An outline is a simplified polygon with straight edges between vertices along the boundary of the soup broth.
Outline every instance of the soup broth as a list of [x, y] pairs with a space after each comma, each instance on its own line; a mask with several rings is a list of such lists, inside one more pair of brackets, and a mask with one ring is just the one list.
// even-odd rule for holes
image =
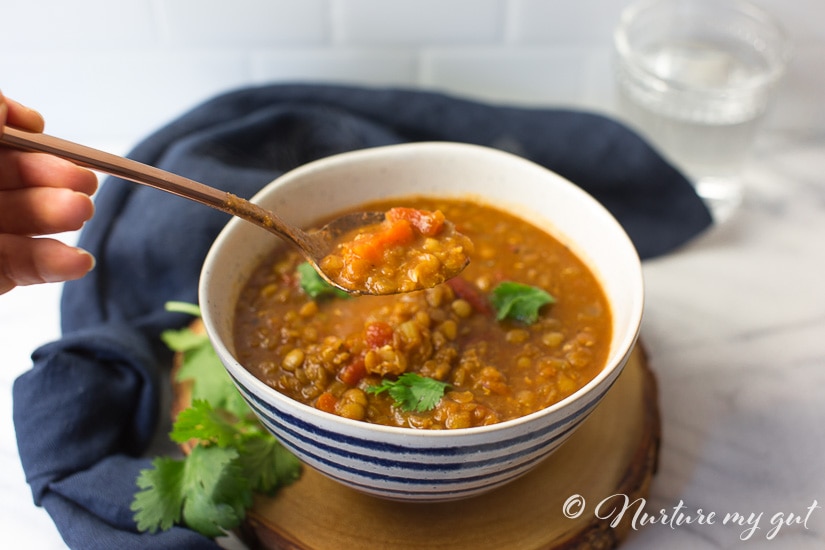
[[[241, 294], [236, 308], [234, 336], [238, 359], [259, 379], [291, 398], [333, 414], [378, 424], [425, 429], [469, 428], [500, 422], [533, 413], [566, 398], [595, 377], [606, 364], [612, 332], [611, 309], [595, 275], [570, 249], [553, 236], [522, 219], [494, 207], [468, 200], [415, 197], [365, 204], [358, 210], [387, 210], [398, 206], [440, 212], [473, 242], [470, 263], [460, 275], [429, 289], [399, 295], [346, 297], [329, 293], [312, 298], [302, 286], [299, 275], [302, 257], [290, 248], [279, 249], [257, 267]], [[502, 314], [502, 309], [519, 310], [522, 297], [501, 296], [507, 284], [548, 294], [551, 299], [544, 298], [535, 310], [535, 319]], [[376, 391], [383, 384], [398, 387], [410, 372], [442, 388], [436, 396], [412, 385], [396, 391]], [[419, 392], [433, 402], [414, 401]], [[412, 402], [398, 399], [405, 392], [412, 395]]]

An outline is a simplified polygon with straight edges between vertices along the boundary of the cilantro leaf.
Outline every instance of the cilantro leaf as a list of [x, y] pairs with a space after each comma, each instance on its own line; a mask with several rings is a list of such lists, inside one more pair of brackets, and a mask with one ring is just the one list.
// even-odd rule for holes
[[238, 452], [234, 449], [228, 448], [196, 446], [186, 459], [187, 466], [184, 477], [185, 499], [183, 503], [182, 516], [185, 523], [191, 528], [207, 536], [214, 537], [223, 535], [225, 531], [238, 526], [245, 516], [245, 509], [252, 505], [252, 490], [237, 460]]
[[158, 529], [165, 530], [182, 521], [192, 528], [207, 536], [216, 537], [237, 526], [245, 515], [245, 509], [252, 503], [252, 492], [242, 470], [236, 462], [237, 450], [214, 447], [195, 446], [185, 460], [158, 458], [153, 461], [154, 469], [142, 469], [136, 483], [141, 490], [135, 496], [131, 506], [139, 530], [155, 533]]
[[223, 408], [240, 418], [251, 412], [234, 385], [206, 335], [194, 332], [189, 327], [176, 331], [165, 331], [161, 336], [170, 348], [183, 353], [183, 360], [181, 366], [176, 374], [176, 379], [179, 383], [190, 379], [195, 381], [192, 392], [192, 400], [206, 400], [215, 408]]
[[[251, 506], [253, 491], [271, 494], [279, 487], [297, 480], [301, 469], [300, 462], [266, 431], [248, 407], [221, 364], [206, 334], [188, 329], [164, 332], [163, 339], [171, 349], [184, 355], [177, 377], [179, 381], [192, 380], [192, 402], [188, 408], [180, 412], [170, 434], [171, 439], [179, 443], [195, 441], [190, 453], [181, 460], [159, 457], [152, 462], [152, 468], [142, 470], [136, 481], [138, 488], [131, 505], [138, 530], [153, 532], [170, 529], [174, 524], [182, 524], [208, 537], [216, 537], [237, 526], [244, 520], [246, 509]], [[194, 314], [200, 313], [195, 305], [169, 302], [167, 308]]]
[[153, 461], [153, 469], [142, 470], [136, 482], [141, 491], [135, 494], [131, 507], [139, 530], [154, 532], [159, 529], [164, 530], [181, 523], [209, 537], [220, 536], [224, 531], [238, 526], [245, 516], [245, 511], [252, 503], [252, 495], [255, 491], [271, 495], [279, 488], [295, 481], [300, 477], [301, 465], [297, 458], [286, 450], [274, 437], [265, 432], [257, 422], [232, 423], [225, 411], [213, 409], [206, 401], [194, 401], [192, 406], [180, 413], [171, 433], [173, 440], [180, 443], [194, 439], [198, 442], [184, 459], [158, 458]]
[[199, 305], [180, 301], [168, 301], [165, 305], [165, 309], [170, 312], [185, 313], [197, 317], [201, 317], [201, 311]]
[[167, 530], [175, 524], [180, 523], [183, 497], [182, 483], [185, 465], [183, 461], [165, 457], [159, 457], [152, 461], [153, 469], [142, 469], [136, 482], [141, 491], [136, 493], [130, 509], [136, 512], [134, 517], [139, 530], [154, 533], [158, 530]]
[[497, 319], [502, 320], [508, 317], [529, 324], [534, 323], [537, 319], [540, 308], [546, 304], [555, 303], [555, 298], [545, 291], [539, 288], [524, 284], [510, 281], [505, 281], [496, 286], [493, 290], [491, 301], [497, 312]]
[[425, 412], [435, 407], [443, 396], [445, 391], [450, 384], [409, 372], [401, 375], [394, 381], [385, 379], [378, 385], [368, 387], [367, 391], [374, 394], [379, 394], [385, 391], [392, 397], [396, 405], [406, 411]]
[[236, 426], [235, 422], [221, 411], [213, 408], [207, 400], [194, 400], [190, 407], [180, 412], [173, 426], [169, 438], [178, 443], [184, 443], [193, 439], [206, 443], [213, 443], [221, 447], [228, 447], [240, 442], [242, 434]]
[[185, 328], [177, 330], [171, 329], [161, 333], [161, 339], [167, 346], [171, 350], [177, 352], [184, 352], [196, 349], [209, 343], [208, 336], [204, 333], [197, 333], [189, 328]]
[[313, 266], [309, 262], [305, 262], [298, 265], [296, 269], [298, 276], [301, 288], [310, 298], [315, 299], [326, 297], [350, 298], [349, 294], [342, 290], [331, 285], [319, 275]]
[[287, 485], [297, 480], [300, 475], [300, 461], [288, 451], [273, 437], [261, 435], [256, 437], [251, 437], [246, 440], [244, 452], [239, 456], [240, 464], [244, 470], [246, 476], [254, 490], [270, 496], [281, 486]]

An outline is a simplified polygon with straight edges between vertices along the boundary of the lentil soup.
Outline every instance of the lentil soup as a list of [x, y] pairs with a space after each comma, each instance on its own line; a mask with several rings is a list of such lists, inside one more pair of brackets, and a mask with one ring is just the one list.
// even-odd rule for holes
[[[552, 405], [581, 388], [603, 369], [608, 355], [612, 330], [610, 306], [595, 276], [571, 250], [548, 233], [509, 213], [472, 201], [415, 197], [407, 199], [371, 203], [359, 209], [385, 210], [397, 206], [442, 212], [473, 244], [470, 263], [460, 275], [434, 287], [405, 294], [348, 298], [335, 295], [311, 298], [301, 286], [297, 273], [303, 259], [291, 249], [280, 249], [256, 268], [240, 295], [235, 313], [234, 338], [239, 361], [262, 381], [291, 398], [340, 416], [384, 425], [430, 429], [466, 428], [496, 423], [526, 415]], [[378, 385], [401, 378], [409, 372], [447, 384], [431, 407], [402, 407], [390, 392], [375, 392]], [[548, 293], [551, 297], [540, 304], [535, 319], [505, 317], [493, 297], [502, 282], [512, 282]]]
[[406, 292], [432, 287], [460, 273], [467, 264], [472, 247], [471, 240], [457, 232], [440, 211], [431, 212], [418, 209], [394, 207], [387, 211], [383, 222], [355, 230], [343, 236], [333, 251], [321, 261], [320, 267], [336, 283], [355, 294], [365, 293], [378, 295]]

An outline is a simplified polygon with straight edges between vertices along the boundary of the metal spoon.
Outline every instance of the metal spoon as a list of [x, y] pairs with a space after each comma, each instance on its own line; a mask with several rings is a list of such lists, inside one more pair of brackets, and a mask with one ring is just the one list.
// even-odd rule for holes
[[367, 294], [367, 289], [355, 290], [342, 287], [321, 270], [319, 262], [331, 252], [340, 236], [360, 227], [380, 223], [384, 218], [384, 212], [358, 212], [345, 215], [333, 220], [318, 231], [306, 232], [285, 222], [276, 214], [235, 195], [169, 172], [132, 160], [45, 134], [28, 132], [5, 126], [0, 137], [0, 143], [20, 149], [48, 153], [68, 160], [77, 164], [128, 180], [156, 188], [203, 204], [241, 218], [259, 226], [289, 241], [298, 248], [324, 279], [334, 286], [352, 294]]

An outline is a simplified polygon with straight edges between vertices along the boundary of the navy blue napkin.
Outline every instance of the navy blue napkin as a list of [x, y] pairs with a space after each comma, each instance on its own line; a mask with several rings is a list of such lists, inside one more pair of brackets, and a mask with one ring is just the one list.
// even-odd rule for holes
[[[211, 242], [228, 219], [228, 215], [153, 189], [109, 178], [98, 193], [96, 214], [81, 233], [80, 244], [97, 256], [97, 268], [84, 279], [66, 284], [62, 304], [62, 338], [33, 352], [33, 368], [14, 382], [14, 419], [22, 463], [36, 503], [47, 509], [70, 548], [216, 548], [215, 543], [182, 527], [154, 535], [137, 533], [130, 508], [139, 469], [149, 467], [148, 448], [168, 434], [168, 381], [171, 355], [158, 340], [161, 331], [188, 323], [186, 316], [165, 312], [164, 305], [168, 300], [196, 301], [199, 269]], [[131, 152], [130, 157], [247, 197], [284, 172], [315, 159], [350, 150], [413, 141], [448, 141], [467, 142], [505, 149], [546, 166], [584, 188], [611, 210], [630, 235], [643, 259], [673, 251], [709, 226], [711, 218], [689, 183], [642, 140], [620, 124], [599, 115], [559, 109], [540, 110], [489, 105], [428, 92], [315, 85], [274, 85], [238, 90], [207, 101], [151, 135]]]

